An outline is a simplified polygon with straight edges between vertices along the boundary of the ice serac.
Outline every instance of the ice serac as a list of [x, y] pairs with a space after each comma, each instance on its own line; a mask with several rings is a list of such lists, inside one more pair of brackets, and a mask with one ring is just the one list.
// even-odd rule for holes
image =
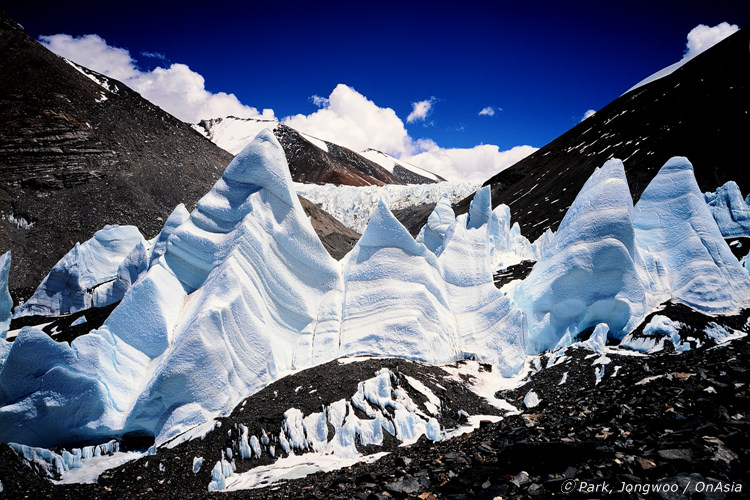
[[716, 190], [716, 193], [710, 192], [705, 193], [705, 199], [718, 226], [722, 235], [725, 238], [742, 237], [750, 237], [750, 207], [745, 199], [743, 199], [739, 186], [733, 181], [729, 181]]
[[99, 307], [115, 303], [123, 299], [126, 293], [135, 283], [141, 277], [151, 268], [166, 251], [166, 245], [170, 236], [183, 222], [187, 221], [190, 215], [183, 204], [179, 204], [170, 215], [158, 235], [154, 239], [136, 245], [119, 266], [115, 280], [97, 288], [94, 294], [94, 306]]
[[491, 261], [496, 269], [515, 264], [523, 260], [534, 260], [538, 258], [535, 248], [520, 232], [520, 226], [516, 223], [511, 224], [511, 216], [509, 206], [500, 203], [492, 212], [488, 224], [491, 252]]
[[15, 310], [14, 317], [31, 315], [58, 316], [90, 308], [94, 305], [95, 288], [115, 279], [119, 266], [136, 245], [146, 243], [136, 226], [125, 226], [109, 225], [96, 232], [93, 237], [83, 243], [79, 243], [58, 262], [44, 279], [30, 299]]
[[[224, 176], [200, 203], [187, 222], [178, 228], [170, 239], [163, 263], [191, 293], [175, 324], [169, 349], [161, 356], [150, 380], [139, 396], [126, 424], [127, 429], [154, 432], [159, 443], [208, 415], [229, 410], [242, 398], [266, 385], [283, 371], [311, 366], [317, 337], [325, 338], [337, 333], [342, 307], [332, 307], [329, 295], [340, 296], [343, 289], [339, 263], [329, 256], [306, 217], [294, 190], [282, 148], [270, 132], [262, 132], [229, 165]], [[334, 352], [320, 354], [332, 359]]]
[[446, 242], [450, 237], [455, 226], [455, 214], [453, 210], [448, 196], [444, 195], [438, 202], [435, 208], [428, 218], [427, 222], [418, 235], [416, 241], [423, 244], [438, 257], [443, 249]]
[[388, 355], [435, 363], [446, 362], [457, 359], [461, 351], [457, 341], [456, 321], [451, 309], [435, 255], [423, 245], [416, 242], [404, 227], [381, 201], [377, 206], [363, 235], [342, 263], [345, 286], [340, 351], [341, 355]]
[[8, 288], [8, 283], [11, 260], [11, 252], [9, 251], [0, 256], [0, 341], [4, 340], [10, 324], [13, 303]]
[[652, 303], [660, 303], [671, 299], [707, 313], [729, 313], [737, 311], [750, 303], [750, 279], [730, 250], [696, 182], [692, 165], [685, 157], [675, 157], [667, 161], [644, 191], [635, 207], [633, 220], [637, 244], [642, 254], [645, 267], [645, 282], [650, 283], [649, 295]]
[[536, 353], [572, 342], [578, 334], [604, 322], [608, 327], [610, 337], [621, 338], [645, 316], [647, 308], [645, 293], [639, 277], [639, 259], [633, 226], [633, 205], [622, 162], [618, 160], [610, 160], [594, 172], [584, 185], [559, 226], [544, 257], [536, 263], [530, 274], [515, 293], [516, 303], [525, 310], [528, 323], [528, 352]]
[[[449, 303], [456, 319], [460, 342], [466, 354], [490, 362], [505, 376], [513, 375], [522, 367], [525, 359], [525, 327], [523, 313], [515, 307], [505, 295], [495, 287], [492, 276], [491, 247], [487, 224], [469, 228], [467, 214], [457, 217], [453, 234], [438, 259], [440, 268], [448, 294]], [[488, 203], [480, 203], [472, 216], [475, 222], [490, 220], [490, 207]]]
[[11, 320], [13, 303], [8, 288], [8, 282], [11, 260], [11, 250], [0, 256], [0, 369], [7, 356], [11, 345], [5, 340]]

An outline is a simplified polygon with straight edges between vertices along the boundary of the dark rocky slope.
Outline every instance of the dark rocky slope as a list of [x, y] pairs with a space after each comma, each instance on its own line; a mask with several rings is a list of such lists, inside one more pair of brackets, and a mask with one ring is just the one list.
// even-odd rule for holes
[[[10, 289], [16, 301], [28, 298], [47, 272], [78, 241], [85, 241], [106, 224], [129, 224], [137, 226], [147, 238], [154, 236], [176, 204], [185, 203], [190, 209], [211, 187], [233, 157], [187, 125], [144, 99], [122, 83], [82, 67], [75, 67], [28, 37], [14, 21], [0, 10], [0, 251], [12, 250]], [[350, 249], [360, 236], [306, 200], [303, 204], [327, 250], [338, 260]], [[297, 178], [305, 178], [307, 168], [313, 177], [320, 167], [318, 157], [298, 162], [294, 166]], [[292, 148], [304, 138], [284, 126], [285, 148]]]
[[[188, 126], [150, 103], [121, 83], [88, 70], [77, 69], [33, 40], [7, 15], [0, 13], [0, 250], [13, 250], [10, 289], [15, 298], [27, 297], [53, 265], [78, 241], [83, 241], [106, 224], [134, 224], [148, 237], [155, 235], [168, 215], [178, 203], [194, 204], [220, 176], [231, 156], [208, 141]], [[86, 76], [84, 72], [104, 84], [99, 84]]]
[[[549, 228], [555, 230], [580, 189], [595, 169], [612, 157], [623, 160], [634, 203], [661, 166], [672, 156], [686, 156], [694, 166], [697, 181], [702, 191], [712, 191], [729, 180], [736, 181], [744, 194], [750, 190], [750, 172], [744, 145], [750, 134], [750, 27], [746, 27], [693, 59], [671, 74], [622, 95], [587, 119], [531, 155], [489, 179], [484, 185], [491, 185], [493, 206], [503, 203], [510, 207], [513, 221], [519, 222], [523, 234], [532, 241]], [[428, 206], [420, 214], [402, 215], [412, 233], [418, 232], [430, 211]], [[468, 212], [470, 197], [453, 206], [457, 214]]]

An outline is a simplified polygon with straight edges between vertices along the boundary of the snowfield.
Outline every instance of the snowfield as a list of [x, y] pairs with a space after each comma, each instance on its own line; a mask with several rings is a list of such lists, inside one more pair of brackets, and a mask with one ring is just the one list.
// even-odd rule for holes
[[[0, 373], [0, 440], [47, 447], [79, 441], [103, 441], [130, 433], [154, 435], [158, 446], [220, 415], [227, 415], [241, 400], [291, 372], [347, 356], [390, 356], [441, 365], [469, 357], [489, 364], [504, 377], [517, 376], [527, 365], [528, 357], [577, 342], [579, 333], [591, 331], [600, 351], [607, 339], [622, 339], [666, 300], [687, 305], [699, 312], [730, 314], [750, 305], [750, 278], [733, 256], [685, 158], [676, 157], [666, 162], [634, 207], [621, 161], [611, 160], [594, 172], [579, 194], [556, 233], [547, 233], [532, 245], [511, 222], [508, 206], [492, 208], [489, 186], [478, 190], [468, 213], [455, 217], [448, 198], [433, 185], [376, 190], [305, 186], [304, 196], [323, 198], [367, 215], [362, 237], [348, 255], [336, 262], [324, 249], [295, 195], [303, 188], [292, 182], [282, 147], [267, 129], [235, 157], [221, 178], [190, 214], [178, 206], [155, 241], [146, 242], [135, 228], [107, 228], [63, 258], [38, 289], [35, 299], [15, 313], [41, 306], [59, 314], [112, 296], [123, 299], [101, 327], [68, 343], [57, 342], [35, 327], [22, 328], [6, 354]], [[347, 442], [328, 443], [323, 422], [326, 418], [337, 429], [346, 429], [349, 422], [334, 418], [337, 411], [333, 406], [314, 418], [288, 413], [286, 446], [293, 448], [298, 439], [319, 450], [337, 449], [346, 457]], [[399, 200], [436, 196], [437, 206], [417, 239], [413, 238], [392, 214], [382, 192]], [[404, 415], [403, 427], [373, 426], [373, 441], [383, 428], [409, 442], [422, 433], [433, 438], [439, 433], [429, 416]], [[528, 259], [537, 261], [529, 276], [509, 292], [494, 287], [493, 271]], [[410, 408], [407, 400], [384, 402], [375, 397], [391, 375], [383, 373], [360, 395], [374, 408]], [[231, 455], [212, 465], [217, 489], [230, 485]], [[7, 290], [8, 256], [0, 264], [0, 281]], [[246, 454], [255, 453], [257, 437], [242, 448]], [[0, 302], [0, 321], [8, 315], [7, 299]], [[539, 403], [529, 394], [527, 406]], [[714, 328], [709, 335], [726, 336]]]

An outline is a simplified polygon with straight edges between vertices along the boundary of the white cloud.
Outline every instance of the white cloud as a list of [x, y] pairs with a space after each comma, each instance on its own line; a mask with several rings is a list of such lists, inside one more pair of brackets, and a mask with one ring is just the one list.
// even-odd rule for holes
[[589, 118], [595, 114], [596, 112], [596, 111], [592, 109], [588, 109], [584, 114], [581, 120], [582, 121], [583, 121]]
[[[328, 97], [313, 95], [310, 100], [320, 109], [308, 115], [300, 114], [284, 118], [284, 123], [306, 133], [358, 151], [368, 148], [375, 148], [415, 164], [451, 180], [469, 179], [484, 180], [534, 151], [531, 146], [519, 146], [507, 151], [500, 151], [496, 145], [482, 145], [466, 149], [442, 149], [430, 139], [413, 139], [408, 135], [404, 123], [391, 108], [380, 107], [352, 88], [340, 83]], [[152, 102], [183, 121], [194, 123], [207, 118], [228, 116], [274, 118], [274, 110], [266, 109], [259, 112], [257, 108], [243, 105], [233, 93], [213, 93], [206, 90], [204, 78], [184, 64], [174, 63], [167, 68], [158, 67], [151, 71], [141, 71], [127, 49], [109, 46], [105, 40], [95, 34], [75, 38], [64, 34], [40, 37], [41, 41], [54, 52], [79, 64], [121, 81]], [[424, 120], [437, 100], [433, 98], [413, 104], [411, 121]]]
[[145, 98], [183, 121], [194, 123], [204, 119], [231, 115], [244, 118], [259, 116], [270, 119], [274, 115], [273, 110], [265, 109], [261, 113], [256, 108], [243, 105], [234, 94], [228, 94], [223, 92], [213, 93], [206, 90], [204, 78], [184, 64], [173, 64], [166, 68], [158, 67], [151, 71], [140, 71], [128, 50], [111, 46], [103, 39], [97, 35], [85, 35], [77, 38], [64, 34], [39, 37], [41, 42], [54, 52], [79, 64], [122, 82], [141, 94]]
[[731, 25], [725, 21], [715, 26], [711, 27], [702, 24], [695, 27], [688, 33], [687, 38], [686, 50], [683, 59], [690, 59], [731, 35], [739, 29], [737, 25]]
[[282, 122], [296, 129], [324, 140], [336, 143], [356, 151], [360, 151], [369, 147], [377, 149], [393, 155], [398, 155], [410, 149], [410, 139], [402, 121], [391, 108], [381, 108], [354, 89], [339, 83], [331, 93], [326, 104], [321, 97], [322, 108], [309, 115], [299, 114], [284, 118]]
[[[441, 148], [433, 143], [432, 147], [423, 152], [407, 158], [405, 160], [424, 169], [434, 172], [449, 180], [469, 180], [484, 181], [501, 171], [507, 168], [536, 151], [538, 149], [524, 144], [502, 152], [497, 145], [478, 145], [472, 148]], [[427, 145], [423, 143], [423, 147]]]
[[480, 116], [494, 116], [497, 111], [502, 111], [502, 108], [497, 108], [490, 106], [488, 106], [484, 108], [477, 114]]
[[431, 110], [434, 103], [437, 101], [435, 97], [432, 97], [429, 99], [412, 103], [412, 112], [408, 115], [407, 119], [407, 123], [412, 123], [420, 120], [424, 121]]
[[430, 139], [414, 139], [408, 135], [404, 123], [391, 108], [381, 108], [354, 89], [343, 84], [338, 84], [322, 108], [308, 115], [300, 114], [284, 118], [282, 122], [296, 129], [322, 139], [339, 144], [355, 151], [371, 148], [378, 149], [440, 175], [449, 180], [473, 179], [483, 181], [536, 150], [530, 146], [519, 146], [507, 151], [500, 151], [496, 145], [481, 145], [470, 148], [442, 148]]
[[157, 59], [163, 60], [168, 62], [168, 58], [163, 54], [158, 52], [152, 52], [144, 51], [140, 53], [142, 57]]
[[320, 108], [328, 106], [330, 102], [328, 98], [323, 97], [316, 95], [314, 95], [310, 97], [310, 98], [314, 105]]

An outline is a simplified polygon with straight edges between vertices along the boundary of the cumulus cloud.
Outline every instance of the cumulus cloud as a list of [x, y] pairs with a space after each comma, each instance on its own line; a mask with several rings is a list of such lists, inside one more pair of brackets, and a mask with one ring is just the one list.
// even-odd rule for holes
[[[375, 148], [434, 172], [450, 180], [472, 179], [484, 180], [534, 151], [531, 146], [519, 146], [507, 151], [500, 151], [496, 145], [481, 145], [471, 148], [441, 148], [430, 139], [413, 139], [407, 132], [404, 123], [391, 108], [381, 107], [347, 85], [338, 84], [328, 97], [313, 95], [310, 99], [320, 109], [308, 115], [300, 114], [283, 118], [283, 123], [309, 134], [358, 151], [368, 148]], [[206, 90], [204, 77], [184, 64], [177, 63], [147, 71], [141, 70], [127, 49], [110, 46], [105, 40], [95, 34], [79, 37], [60, 34], [40, 37], [41, 42], [54, 52], [79, 64], [121, 81], [152, 102], [183, 121], [194, 123], [207, 118], [228, 116], [274, 118], [273, 109], [262, 110], [242, 104], [234, 94], [222, 92], [213, 93]], [[435, 97], [413, 104], [412, 112], [407, 119], [407, 123], [425, 119], [436, 101]], [[161, 58], [159, 53], [143, 53], [142, 57]]]
[[582, 121], [583, 121], [589, 118], [595, 114], [596, 112], [596, 111], [592, 109], [588, 109], [584, 114], [581, 120]]
[[410, 139], [402, 121], [391, 108], [382, 108], [352, 88], [340, 83], [334, 88], [326, 102], [322, 97], [319, 102], [323, 105], [320, 109], [309, 115], [298, 114], [284, 118], [282, 122], [296, 129], [324, 140], [336, 143], [359, 152], [369, 147], [394, 155], [398, 155], [410, 149]]
[[273, 110], [265, 109], [260, 113], [256, 108], [243, 105], [235, 95], [222, 92], [213, 93], [206, 90], [204, 77], [193, 71], [186, 64], [172, 64], [168, 68], [158, 67], [151, 71], [141, 71], [127, 49], [109, 46], [106, 41], [97, 35], [86, 35], [74, 38], [66, 33], [40, 37], [40, 41], [53, 52], [79, 64], [122, 82], [141, 94], [145, 98], [183, 121], [194, 123], [204, 119], [231, 115], [244, 118], [255, 117], [274, 118]]
[[409, 136], [404, 123], [391, 108], [382, 108], [354, 89], [344, 84], [338, 84], [327, 99], [321, 97], [322, 108], [308, 115], [300, 114], [284, 118], [282, 122], [298, 130], [322, 139], [339, 144], [355, 151], [361, 151], [367, 148], [375, 148], [435, 173], [449, 180], [460, 180], [469, 179], [483, 181], [535, 151], [532, 146], [519, 146], [507, 151], [501, 151], [496, 145], [481, 145], [470, 148], [442, 148], [430, 139], [415, 139]]
[[424, 121], [431, 110], [436, 100], [435, 96], [429, 99], [412, 103], [412, 111], [407, 117], [407, 123], [413, 123], [417, 121]]
[[496, 112], [501, 111], [502, 111], [502, 108], [498, 108], [490, 106], [488, 106], [482, 109], [478, 114], [480, 116], [494, 116]]
[[513, 147], [511, 150], [501, 151], [497, 145], [478, 145], [472, 148], [442, 148], [433, 143], [432, 147], [406, 159], [411, 163], [429, 171], [434, 172], [449, 180], [467, 180], [484, 181], [501, 171], [507, 168], [536, 151], [538, 149], [527, 145]]
[[715, 26], [711, 27], [701, 24], [692, 29], [688, 34], [686, 48], [683, 59], [690, 59], [731, 35], [739, 29], [737, 25], [731, 25], [725, 21]]

